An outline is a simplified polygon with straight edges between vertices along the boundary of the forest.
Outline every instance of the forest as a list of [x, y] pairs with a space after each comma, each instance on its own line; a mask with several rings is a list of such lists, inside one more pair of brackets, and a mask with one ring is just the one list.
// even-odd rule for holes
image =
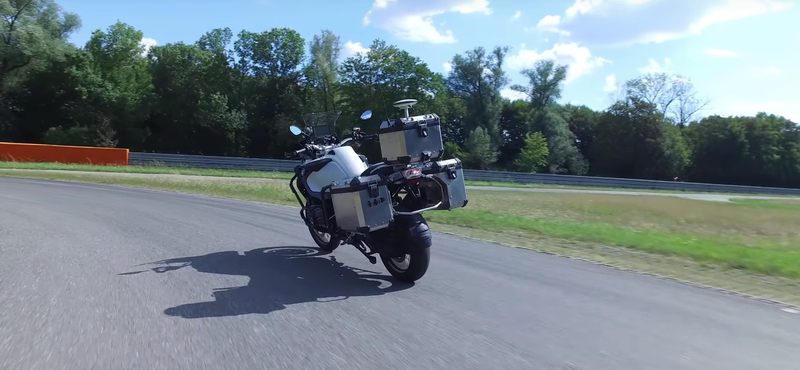
[[[382, 120], [402, 114], [391, 103], [408, 97], [419, 100], [411, 114], [435, 113], [441, 116], [446, 157], [460, 157], [468, 168], [511, 171], [684, 181], [800, 188], [800, 131], [797, 123], [765, 111], [753, 116], [701, 116], [709, 101], [702, 99], [687, 76], [660, 73], [645, 74], [624, 82], [612, 105], [600, 111], [559, 102], [569, 66], [543, 60], [523, 72], [528, 85], [511, 85], [503, 64], [509, 48], [502, 45], [475, 48], [451, 57], [452, 70], [445, 75], [433, 72], [421, 59], [381, 39], [373, 40], [368, 52], [342, 59], [342, 40], [332, 30], [322, 30], [308, 41], [292, 28], [234, 31], [229, 28], [212, 29], [193, 42], [178, 42], [146, 48], [141, 44], [143, 32], [122, 21], [94, 31], [85, 45], [73, 45], [68, 38], [82, 26], [79, 15], [62, 10], [54, 0], [0, 0], [0, 12], [3, 18], [0, 45], [0, 141], [116, 147], [145, 152], [277, 158], [299, 146], [287, 126], [303, 124], [303, 115], [313, 112], [341, 111], [336, 130], [343, 135], [356, 126], [374, 134]], [[381, 159], [378, 143], [367, 143], [357, 149], [374, 161]], [[499, 93], [506, 87], [525, 94], [526, 100], [508, 100]], [[359, 121], [359, 114], [370, 108], [374, 114], [369, 121]]]

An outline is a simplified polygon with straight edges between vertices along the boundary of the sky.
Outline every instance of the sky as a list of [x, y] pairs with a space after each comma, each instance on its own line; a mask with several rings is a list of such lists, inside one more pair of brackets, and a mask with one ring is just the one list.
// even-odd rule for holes
[[[543, 58], [570, 66], [560, 102], [586, 105], [597, 110], [608, 108], [618, 87], [628, 80], [649, 72], [669, 72], [689, 78], [700, 97], [711, 101], [701, 115], [753, 115], [762, 110], [800, 122], [800, 0], [341, 0], [328, 2], [321, 0], [201, 0], [137, 1], [57, 0], [64, 10], [79, 13], [83, 26], [70, 40], [77, 45], [84, 45], [94, 30], [105, 29], [117, 21], [125, 22], [143, 32], [145, 45], [160, 45], [177, 42], [192, 43], [211, 29], [229, 27], [235, 34], [242, 30], [259, 32], [278, 27], [293, 28], [307, 40], [324, 29], [331, 29], [343, 42], [343, 58], [365, 50], [374, 39], [382, 39], [420, 58], [435, 72], [446, 74], [453, 56], [481, 45], [488, 50], [500, 45], [510, 47], [504, 65], [512, 84], [528, 84], [521, 71]], [[514, 100], [521, 96], [507, 87], [502, 94]]]

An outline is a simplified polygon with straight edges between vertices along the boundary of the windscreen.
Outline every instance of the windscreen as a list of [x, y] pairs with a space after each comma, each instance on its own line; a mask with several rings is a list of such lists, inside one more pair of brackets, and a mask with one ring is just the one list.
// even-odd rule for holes
[[313, 126], [312, 129], [315, 137], [319, 137], [327, 135], [333, 135], [335, 134], [332, 129], [328, 126]]
[[335, 124], [342, 112], [340, 111], [333, 111], [335, 112], [312, 113], [305, 115], [303, 118], [306, 127], [312, 129], [315, 137], [335, 134]]

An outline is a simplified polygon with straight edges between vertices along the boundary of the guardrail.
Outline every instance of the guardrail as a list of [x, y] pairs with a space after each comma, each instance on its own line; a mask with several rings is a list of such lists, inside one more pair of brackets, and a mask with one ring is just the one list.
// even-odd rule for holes
[[[570, 186], [660, 190], [695, 192], [709, 192], [755, 194], [794, 195], [800, 196], [800, 189], [730, 185], [617, 178], [544, 174], [537, 174], [513, 172], [470, 170], [464, 170], [466, 180], [490, 182], [508, 182], [522, 184], [540, 184]], [[288, 160], [234, 157], [169, 154], [134, 152], [129, 152], [129, 165], [148, 165], [155, 164], [176, 167], [267, 171], [292, 172], [298, 161]]]

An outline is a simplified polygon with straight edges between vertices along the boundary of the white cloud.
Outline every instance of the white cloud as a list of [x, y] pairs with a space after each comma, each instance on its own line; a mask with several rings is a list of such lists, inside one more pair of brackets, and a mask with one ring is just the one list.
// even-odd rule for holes
[[726, 58], [727, 57], [734, 57], [739, 56], [739, 53], [730, 50], [709, 48], [705, 50], [705, 53], [711, 56], [718, 57]]
[[442, 64], [445, 75], [446, 74], [453, 70], [453, 68], [452, 63], [448, 62], [446, 62]]
[[569, 83], [582, 76], [590, 73], [595, 69], [611, 62], [601, 57], [592, 56], [590, 50], [586, 47], [580, 46], [574, 43], [565, 44], [557, 43], [551, 48], [540, 53], [535, 50], [525, 49], [524, 43], [517, 55], [512, 55], [507, 58], [507, 64], [510, 69], [519, 70], [527, 68], [532, 68], [537, 61], [542, 60], [554, 60], [557, 64], [564, 65], [568, 65], [568, 74], [565, 83]]
[[369, 52], [369, 48], [364, 47], [360, 42], [353, 42], [349, 40], [343, 45], [340, 56], [342, 59], [346, 59], [350, 57], [354, 56], [360, 53], [365, 53]]
[[777, 68], [779, 67], [769, 66], [771, 67], [768, 67], [764, 70], [765, 74], [772, 76], [778, 75], [782, 73], [781, 69]]
[[516, 11], [514, 15], [511, 18], [512, 21], [519, 19], [521, 17], [522, 13], [521, 11]]
[[535, 28], [525, 28], [529, 31], [537, 29], [552, 32], [560, 33], [567, 36], [570, 32], [559, 30], [558, 27], [561, 22], [561, 17], [557, 15], [547, 15], [540, 20], [537, 24]]
[[775, 0], [575, 0], [574, 4], [567, 9], [564, 16], [548, 15], [541, 19], [535, 29], [559, 33], [570, 41], [585, 45], [626, 46], [638, 43], [660, 43], [699, 34], [706, 28], [718, 23], [730, 21], [782, 11], [794, 6], [794, 2]]
[[141, 55], [146, 56], [151, 48], [158, 45], [156, 40], [151, 38], [143, 37], [141, 41], [140, 40], [140, 45], [144, 47], [144, 49]]
[[664, 58], [664, 66], [660, 65], [655, 59], [651, 58], [648, 61], [648, 65], [639, 69], [640, 72], [645, 73], [667, 73], [670, 71], [665, 67], [671, 64], [671, 60], [668, 58]]
[[513, 90], [509, 88], [505, 88], [500, 91], [502, 97], [503, 97], [507, 98], [512, 101], [519, 100], [526, 100], [529, 98], [528, 97], [525, 93]]
[[451, 30], [441, 31], [434, 26], [433, 17], [449, 12], [454, 13], [467, 14], [482, 13], [486, 15], [492, 14], [488, 0], [403, 0], [402, 4], [397, 0], [375, 0], [371, 8], [363, 18], [364, 26], [372, 24], [389, 32], [399, 39], [415, 42], [427, 42], [437, 44], [446, 44], [458, 42]]
[[619, 86], [617, 85], [616, 76], [613, 74], [611, 74], [605, 77], [605, 83], [603, 91], [608, 93], [612, 93], [617, 91], [619, 90]]

